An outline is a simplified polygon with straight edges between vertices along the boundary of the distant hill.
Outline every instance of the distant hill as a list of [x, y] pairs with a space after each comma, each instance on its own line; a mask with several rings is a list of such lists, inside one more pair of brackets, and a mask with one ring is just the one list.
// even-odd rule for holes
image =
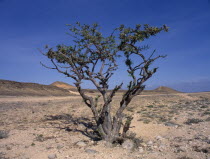
[[182, 93], [178, 91], [168, 87], [162, 86], [159, 87], [153, 90], [145, 90], [141, 93], [144, 94], [165, 94], [178, 93]]
[[152, 91], [159, 92], [173, 93], [180, 93], [180, 92], [171, 88], [163, 86], [161, 86], [157, 88]]
[[[167, 94], [182, 93], [178, 91], [168, 87], [162, 86], [159, 87], [153, 90], [145, 90], [139, 94], [144, 95], [159, 94]], [[87, 89], [88, 92], [91, 93], [97, 92], [97, 90], [91, 89]], [[125, 90], [119, 90], [118, 93], [124, 93], [127, 91]], [[107, 91], [110, 92], [111, 92], [111, 90]]]
[[64, 89], [71, 90], [75, 91], [76, 89], [76, 87], [71, 85], [70, 84], [58, 81], [55, 82], [51, 84], [50, 85], [58, 87]]
[[68, 90], [56, 87], [56, 86], [49, 85], [45, 85], [34, 83], [30, 83], [20, 82], [5, 80], [0, 80], [0, 95], [11, 96], [64, 96], [75, 95], [71, 93]]

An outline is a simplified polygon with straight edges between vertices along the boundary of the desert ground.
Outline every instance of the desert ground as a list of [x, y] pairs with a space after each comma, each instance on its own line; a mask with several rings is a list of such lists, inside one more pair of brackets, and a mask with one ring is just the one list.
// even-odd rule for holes
[[[56, 158], [61, 159], [86, 159], [90, 158], [103, 159], [191, 159], [210, 159], [210, 123], [210, 92], [205, 92], [201, 93], [181, 93], [141, 95], [136, 96], [125, 113], [134, 116], [129, 133], [139, 140], [136, 140], [139, 147], [131, 148], [117, 144], [112, 147], [106, 147], [103, 141], [99, 141], [95, 139], [93, 130], [94, 124], [93, 117], [89, 108], [85, 105], [80, 96], [68, 96], [56, 97], [50, 96], [46, 97], [32, 96], [0, 96], [0, 159], [52, 159]], [[121, 92], [115, 96], [112, 106], [116, 109], [121, 98]]]

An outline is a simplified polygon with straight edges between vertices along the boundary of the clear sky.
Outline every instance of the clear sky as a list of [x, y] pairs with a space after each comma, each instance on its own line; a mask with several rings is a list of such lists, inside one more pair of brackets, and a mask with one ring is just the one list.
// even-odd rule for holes
[[[43, 68], [39, 62], [46, 62], [46, 59], [39, 53], [38, 48], [42, 49], [46, 44], [53, 46], [64, 43], [70, 43], [69, 36], [65, 33], [69, 31], [65, 24], [71, 24], [79, 21], [83, 23], [91, 24], [97, 22], [102, 26], [102, 30], [105, 34], [111, 32], [113, 28], [117, 27], [121, 24], [128, 26], [135, 26], [135, 24], [149, 24], [155, 26], [161, 26], [163, 23], [170, 27], [170, 32], [160, 34], [148, 42], [152, 49], [156, 49], [158, 54], [168, 54], [167, 59], [159, 60], [156, 64], [159, 68], [158, 72], [147, 83], [147, 88], [154, 88], [162, 85], [167, 86], [183, 91], [191, 92], [200, 91], [210, 91], [210, 2], [207, 0], [0, 0], [0, 79], [13, 80], [23, 82], [32, 82], [44, 84], [49, 84], [55, 81], [63, 81], [72, 84], [73, 81], [54, 71]], [[121, 82], [121, 81], [128, 82], [129, 77], [122, 72], [118, 70], [111, 83], [112, 86]], [[87, 88], [91, 87], [88, 83], [83, 85]]]

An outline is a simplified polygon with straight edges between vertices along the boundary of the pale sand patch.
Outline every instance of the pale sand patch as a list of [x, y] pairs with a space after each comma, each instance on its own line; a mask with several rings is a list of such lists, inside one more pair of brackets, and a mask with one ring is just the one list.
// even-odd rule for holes
[[76, 92], [69, 90], [69, 92], [76, 95], [81, 95], [77, 92]]
[[138, 137], [139, 137], [149, 140], [149, 139], [151, 140], [155, 138], [157, 136], [163, 136], [167, 134], [170, 130], [170, 128], [166, 126], [165, 126], [162, 124], [155, 124], [149, 123], [151, 124], [145, 124], [142, 122], [138, 121], [138, 118], [136, 114], [133, 116], [134, 118], [132, 121], [132, 122], [130, 130], [136, 133]]

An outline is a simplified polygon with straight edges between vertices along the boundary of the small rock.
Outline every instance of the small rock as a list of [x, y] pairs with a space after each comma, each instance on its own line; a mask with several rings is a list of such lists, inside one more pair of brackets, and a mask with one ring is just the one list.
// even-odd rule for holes
[[65, 131], [69, 132], [74, 130], [68, 127], [66, 127], [65, 130]]
[[98, 153], [98, 151], [91, 149], [86, 149], [85, 152], [90, 154], [94, 154]]
[[139, 153], [143, 153], [144, 151], [145, 150], [141, 147], [139, 147]]
[[174, 123], [170, 122], [166, 122], [165, 125], [166, 126], [178, 128], [178, 125]]
[[161, 140], [165, 139], [163, 137], [159, 136], [157, 136], [156, 139], [161, 141]]
[[86, 142], [80, 141], [75, 144], [80, 147], [84, 147], [88, 144], [84, 143]]
[[12, 147], [10, 146], [6, 146], [6, 150], [12, 150]]
[[0, 139], [8, 138], [9, 134], [9, 131], [0, 130]]
[[55, 154], [50, 154], [49, 156], [48, 154], [48, 159], [53, 159], [57, 158], [57, 155]]
[[51, 146], [47, 146], [46, 148], [47, 150], [52, 149], [54, 148]]
[[0, 152], [0, 158], [1, 156], [2, 155], [6, 155], [6, 153], [4, 152]]
[[136, 137], [136, 133], [133, 132], [129, 130], [129, 131], [126, 132], [126, 135], [130, 137], [135, 138]]
[[148, 146], [152, 146], [153, 144], [153, 142], [152, 141], [148, 141], [147, 144]]
[[143, 147], [147, 147], [147, 144], [145, 143], [141, 143], [142, 148]]
[[160, 145], [159, 148], [160, 153], [161, 152], [165, 150], [166, 148], [166, 146], [164, 145]]
[[106, 141], [102, 140], [100, 141], [95, 142], [98, 144], [96, 145], [105, 146], [106, 145]]
[[65, 146], [61, 145], [57, 145], [57, 149], [59, 149], [59, 150], [63, 148]]
[[132, 140], [128, 139], [124, 141], [122, 145], [123, 148], [128, 150], [132, 150], [134, 147], [134, 142]]
[[159, 147], [157, 146], [153, 146], [153, 149], [157, 149]]
[[210, 140], [205, 140], [206, 143], [210, 144]]
[[86, 127], [82, 124], [78, 124], [78, 128], [82, 130], [86, 129]]
[[183, 147], [180, 147], [176, 148], [175, 152], [177, 153], [184, 152], [185, 152], [185, 148]]
[[28, 157], [24, 157], [24, 156], [19, 159], [31, 159]]

